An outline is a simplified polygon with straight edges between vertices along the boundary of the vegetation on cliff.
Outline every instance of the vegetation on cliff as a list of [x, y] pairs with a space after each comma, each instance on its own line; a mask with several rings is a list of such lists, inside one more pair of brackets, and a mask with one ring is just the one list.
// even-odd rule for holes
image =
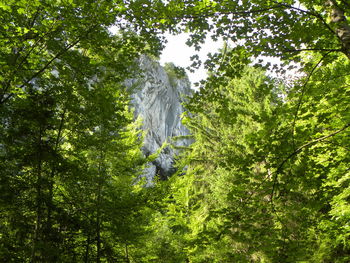
[[[349, 169], [350, 83], [350, 4], [342, 0], [271, 0], [213, 1], [209, 0], [167, 1], [139, 0], [132, 1], [78, 0], [0, 0], [0, 261], [5, 262], [275, 262], [329, 262], [344, 263], [350, 261], [350, 173]], [[205, 62], [210, 75], [186, 105], [188, 112], [184, 117], [184, 123], [190, 130], [195, 142], [190, 147], [184, 147], [177, 159], [177, 174], [164, 181], [155, 181], [154, 187], [143, 187], [144, 182], [138, 179], [147, 162], [141, 153], [142, 137], [129, 109], [129, 95], [122, 84], [129, 77], [136, 58], [143, 53], [158, 56], [164, 43], [161, 34], [167, 31], [174, 33], [190, 32], [189, 44], [199, 49], [207, 35], [234, 42], [231, 48], [225, 47]], [[278, 57], [287, 66], [297, 62], [302, 77], [294, 79], [275, 79], [266, 75], [266, 69], [281, 73], [289, 69], [284, 66], [259, 63], [260, 55]], [[112, 26], [118, 27], [118, 35], [112, 35], [108, 29]], [[194, 67], [200, 63], [194, 53]], [[172, 67], [170, 74], [176, 73]]]

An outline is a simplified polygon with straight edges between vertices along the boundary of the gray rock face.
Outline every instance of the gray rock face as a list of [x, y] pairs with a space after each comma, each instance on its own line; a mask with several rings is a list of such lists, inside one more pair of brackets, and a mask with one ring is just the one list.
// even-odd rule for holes
[[[180, 136], [184, 136], [189, 134], [188, 130], [181, 124], [181, 116], [185, 109], [181, 104], [185, 96], [191, 94], [190, 83], [186, 75], [181, 77], [177, 76], [170, 66], [167, 71], [156, 62], [146, 56], [142, 56], [138, 62], [142, 71], [142, 77], [129, 80], [126, 85], [133, 88], [132, 103], [135, 109], [135, 116], [141, 116], [143, 123], [143, 129], [146, 130], [146, 134], [143, 151], [146, 156], [156, 152], [162, 146], [164, 142], [171, 142], [171, 137]], [[145, 172], [146, 179], [150, 183], [157, 174], [162, 179], [174, 173], [173, 163], [176, 150], [166, 146], [161, 152], [157, 159], [149, 165]], [[181, 139], [174, 142], [175, 146], [185, 146], [189, 145], [189, 139]]]

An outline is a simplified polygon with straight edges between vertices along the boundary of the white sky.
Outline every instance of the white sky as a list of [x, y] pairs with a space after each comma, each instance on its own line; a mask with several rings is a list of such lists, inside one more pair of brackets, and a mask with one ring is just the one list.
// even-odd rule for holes
[[[215, 53], [218, 49], [223, 47], [223, 40], [219, 39], [216, 43], [208, 36], [205, 43], [201, 45], [201, 51], [195, 51], [194, 47], [190, 47], [185, 44], [187, 40], [189, 35], [188, 33], [182, 33], [178, 35], [164, 34], [168, 42], [160, 57], [160, 64], [163, 65], [168, 62], [172, 62], [177, 66], [183, 67], [185, 69], [192, 64], [190, 57], [196, 54], [199, 54], [199, 58], [203, 63], [207, 58], [208, 52]], [[206, 71], [203, 65], [192, 73], [187, 70], [186, 71], [193, 88], [195, 88], [193, 84], [201, 80], [206, 78]], [[296, 70], [292, 70], [286, 74], [283, 78], [290, 78], [294, 79], [302, 76]], [[270, 57], [262, 57], [265, 62], [269, 62], [278, 64], [280, 63], [279, 59]], [[266, 72], [274, 77], [278, 77], [272, 72]], [[114, 26], [109, 29], [113, 32], [117, 30]]]
[[[189, 34], [183, 33], [175, 36], [168, 34], [164, 34], [168, 42], [160, 57], [160, 64], [163, 65], [168, 62], [173, 62], [176, 66], [180, 66], [186, 69], [186, 68], [192, 64], [190, 58], [194, 54], [198, 53], [200, 59], [203, 63], [207, 58], [208, 52], [215, 53], [218, 49], [223, 47], [223, 40], [219, 39], [216, 43], [208, 36], [199, 53], [192, 47], [188, 47], [186, 44]], [[195, 88], [193, 84], [201, 80], [206, 78], [206, 71], [202, 65], [199, 69], [192, 73], [187, 70], [186, 71], [193, 88]], [[278, 78], [289, 79], [293, 79], [297, 78], [301, 76], [297, 71], [297, 69], [288, 71], [284, 76], [279, 76], [274, 72], [267, 72], [267, 74], [273, 77]], [[277, 58], [271, 57], [258, 57], [263, 59], [264, 63], [269, 62], [273, 64], [277, 64], [281, 65], [281, 61]]]
[[[191, 56], [197, 53], [193, 47], [189, 47], [185, 44], [189, 34], [183, 33], [175, 36], [168, 34], [165, 35], [168, 41], [165, 48], [162, 53], [160, 60], [161, 65], [167, 62], [173, 62], [177, 66], [185, 68], [191, 65], [192, 63], [190, 59]], [[218, 40], [217, 42], [214, 42], [209, 36], [206, 41], [202, 46], [202, 49], [198, 52], [199, 58], [203, 61], [205, 61], [209, 52], [214, 53], [223, 46], [223, 41]], [[192, 84], [201, 80], [206, 77], [206, 72], [202, 64], [200, 68], [193, 73], [186, 71]]]
[[[201, 61], [205, 61], [209, 52], [214, 53], [219, 49], [223, 47], [223, 41], [219, 39], [216, 43], [208, 36], [200, 51], [195, 51], [194, 47], [190, 47], [185, 44], [187, 40], [189, 35], [188, 33], [182, 33], [178, 35], [164, 34], [168, 42], [160, 57], [160, 64], [164, 66], [164, 63], [171, 62], [180, 67], [186, 68], [192, 64], [190, 57], [196, 54], [198, 54]], [[203, 65], [193, 73], [192, 73], [187, 70], [186, 71], [190, 81], [192, 84], [206, 78], [206, 71]], [[116, 33], [119, 28], [113, 26], [109, 29], [112, 33]]]

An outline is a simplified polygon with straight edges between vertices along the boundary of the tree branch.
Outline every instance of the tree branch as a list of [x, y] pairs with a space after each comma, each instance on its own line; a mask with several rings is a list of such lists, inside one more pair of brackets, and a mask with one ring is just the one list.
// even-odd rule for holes
[[337, 134], [338, 134], [350, 127], [350, 122], [340, 129], [334, 132], [316, 139], [305, 144], [301, 146], [285, 158], [277, 168], [277, 169], [274, 176], [273, 183], [273, 187], [271, 193], [271, 202], [273, 202], [273, 198], [275, 191], [275, 190], [277, 183], [277, 179], [279, 172], [280, 174], [285, 163], [293, 157], [298, 154], [305, 148], [310, 146], [327, 139], [336, 135]]
[[53, 32], [53, 28], [54, 24], [52, 24], [51, 28], [42, 36], [37, 39], [32, 47], [25, 55], [14, 71], [15, 74], [23, 64], [34, 50], [35, 48], [39, 46], [40, 48], [40, 42], [48, 35]]
[[287, 49], [283, 51], [286, 52], [295, 52], [312, 51], [317, 51], [334, 52], [340, 52], [344, 51], [340, 48], [336, 49], [319, 48], [306, 48], [304, 49]]
[[344, 0], [340, 0], [341, 2], [342, 3], [346, 6], [350, 8], [350, 4], [346, 1]]
[[194, 18], [207, 17], [211, 17], [221, 15], [250, 15], [252, 14], [265, 12], [270, 10], [284, 8], [281, 3], [276, 5], [271, 7], [253, 10], [243, 11], [238, 11], [234, 12], [230, 11], [219, 11], [205, 14], [191, 15], [186, 15], [178, 17], [173, 17], [176, 18]]
[[302, 104], [303, 98], [306, 91], [306, 87], [310, 79], [314, 72], [317, 68], [322, 62], [328, 54], [329, 54], [334, 51], [330, 51], [328, 52], [322, 56], [322, 57], [318, 62], [312, 69], [308, 75], [306, 80], [302, 87], [302, 92], [299, 98], [299, 99], [294, 117], [292, 125], [292, 136], [293, 148], [295, 151], [295, 126], [299, 111]]
[[[21, 89], [25, 87], [27, 85], [34, 79], [45, 71], [53, 62], [64, 54], [79, 43], [83, 38], [84, 37], [86, 37], [92, 30], [98, 26], [99, 25], [93, 25], [85, 34], [77, 39], [72, 43], [67, 46], [53, 57], [39, 70], [35, 73], [18, 88]], [[15, 93], [9, 93], [7, 97], [3, 98], [0, 100], [0, 104], [4, 104], [4, 103], [15, 95]], [[5, 94], [1, 95], [4, 96]]]
[[[280, 4], [290, 9], [292, 9], [300, 12], [305, 14], [313, 16], [320, 20], [322, 23], [332, 34], [337, 36], [336, 32], [333, 30], [322, 16], [314, 10], [308, 11], [309, 10], [305, 10], [283, 3]], [[279, 2], [273, 1], [274, 3], [278, 3]]]
[[295, 155], [299, 153], [305, 148], [310, 146], [316, 143], [320, 142], [337, 134], [338, 134], [343, 131], [350, 127], [350, 123], [348, 123], [342, 128], [334, 132], [316, 139], [305, 144], [301, 146], [292, 153], [281, 163], [277, 169], [277, 171], [280, 171], [285, 163], [291, 158]]
[[302, 13], [309, 14], [307, 15], [317, 16], [318, 14], [311, 11], [306, 10], [296, 7], [295, 6], [284, 3], [280, 3], [276, 1], [271, 1], [282, 6], [286, 8], [301, 12]]

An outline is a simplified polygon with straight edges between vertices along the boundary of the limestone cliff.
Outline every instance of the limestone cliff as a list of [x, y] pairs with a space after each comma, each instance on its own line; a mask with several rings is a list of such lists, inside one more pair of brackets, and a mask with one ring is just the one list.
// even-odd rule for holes
[[[185, 111], [181, 104], [185, 96], [191, 94], [190, 83], [185, 74], [177, 74], [176, 67], [168, 65], [167, 70], [158, 63], [146, 56], [142, 56], [138, 62], [142, 72], [140, 77], [130, 79], [127, 84], [133, 90], [132, 103], [135, 109], [135, 116], [140, 116], [143, 120], [143, 129], [147, 132], [143, 148], [143, 152], [147, 156], [155, 152], [162, 146], [165, 141], [171, 141], [171, 137], [182, 136], [189, 135], [188, 130], [181, 124], [181, 114]], [[170, 147], [165, 147], [155, 161], [149, 165], [145, 172], [148, 181], [151, 181], [156, 174], [162, 178], [169, 176], [174, 171], [173, 166], [175, 150]], [[189, 144], [189, 141], [184, 138], [173, 143], [178, 146], [184, 146]]]

